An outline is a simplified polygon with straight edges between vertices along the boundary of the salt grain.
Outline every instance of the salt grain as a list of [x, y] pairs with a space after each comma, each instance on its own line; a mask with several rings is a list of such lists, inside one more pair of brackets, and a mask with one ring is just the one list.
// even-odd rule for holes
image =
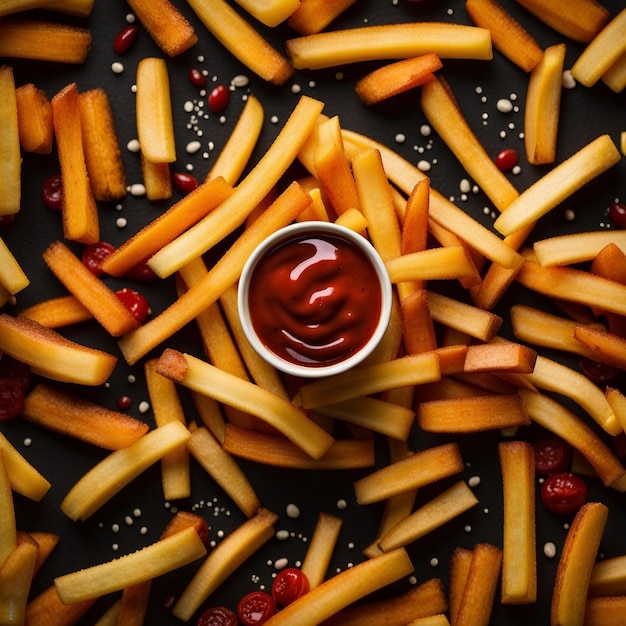
[[556, 555], [556, 547], [554, 543], [552, 542], [547, 542], [544, 544], [543, 551], [545, 556], [549, 558], [554, 558]]

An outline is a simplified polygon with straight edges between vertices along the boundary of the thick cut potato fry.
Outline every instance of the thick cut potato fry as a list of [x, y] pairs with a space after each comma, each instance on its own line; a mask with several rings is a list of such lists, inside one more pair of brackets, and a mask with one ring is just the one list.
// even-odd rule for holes
[[256, 30], [227, 3], [223, 0], [187, 0], [190, 6], [212, 35], [241, 62], [252, 71], [268, 82], [278, 85], [284, 84], [293, 74], [293, 68], [289, 61], [281, 54]]
[[451, 623], [456, 624], [463, 597], [465, 587], [468, 577], [473, 555], [472, 550], [458, 547], [453, 550], [450, 561], [449, 595], [449, 611]]
[[475, 277], [476, 269], [465, 247], [461, 246], [450, 246], [429, 249], [400, 256], [390, 259], [385, 263], [391, 282], [398, 283], [409, 281], [424, 281]]
[[0, 284], [11, 294], [15, 294], [28, 286], [30, 281], [22, 268], [1, 237], [0, 238]]
[[34, 19], [16, 17], [2, 18], [0, 25], [0, 57], [9, 57], [72, 64], [81, 64], [85, 62], [91, 48], [92, 38], [89, 30], [75, 26]]
[[597, 597], [588, 599], [585, 606], [584, 617], [584, 624], [587, 626], [619, 626], [623, 620], [624, 613], [626, 610], [626, 595], [619, 596]]
[[356, 93], [365, 104], [372, 105], [419, 86], [433, 78], [433, 73], [442, 67], [441, 59], [434, 53], [428, 53], [419, 56], [399, 61], [382, 67], [368, 74], [357, 82], [355, 86]]
[[598, 549], [608, 516], [608, 509], [604, 504], [597, 502], [588, 502], [582, 506], [574, 518], [567, 534], [557, 569], [551, 607], [551, 626], [560, 626], [566, 624], [574, 626], [583, 624], [586, 600], [591, 573], [596, 559]]
[[434, 326], [430, 311], [428, 304], [428, 294], [423, 288], [415, 291], [402, 300], [401, 305], [401, 311], [403, 327], [403, 337], [404, 347], [407, 354], [415, 354], [431, 350], [436, 349], [437, 343]]
[[17, 535], [15, 514], [11, 483], [7, 467], [4, 461], [4, 456], [1, 448], [0, 450], [0, 568], [5, 560], [9, 555], [17, 546]]
[[588, 593], [590, 597], [615, 596], [626, 595], [626, 555], [620, 555], [614, 557], [603, 559], [596, 562], [593, 567], [589, 584]]
[[279, 611], [265, 623], [269, 626], [285, 626], [297, 623], [318, 624], [359, 599], [413, 572], [413, 566], [405, 550], [401, 548], [360, 563], [339, 573]]
[[63, 603], [70, 604], [97, 597], [135, 585], [172, 571], [204, 556], [206, 549], [195, 528], [190, 527], [166, 538], [157, 541], [137, 551], [109, 561], [57, 577], [54, 582], [58, 595]]
[[626, 87], [626, 51], [616, 60], [602, 76], [602, 81], [611, 89], [616, 93], [621, 93]]
[[626, 248], [626, 232], [614, 230], [592, 231], [580, 233], [557, 236], [534, 242], [533, 248], [537, 261], [544, 267], [575, 264], [594, 260], [607, 246], [612, 245], [620, 249], [624, 255]]
[[262, 507], [257, 514], [243, 523], [222, 540], [209, 554], [180, 596], [172, 611], [173, 615], [186, 623], [206, 599], [243, 563], [262, 546], [274, 536], [274, 525], [278, 519], [278, 515]]
[[441, 58], [461, 58], [487, 60], [492, 58], [491, 36], [488, 30], [475, 27], [456, 24], [430, 22], [416, 22], [407, 24], [395, 24], [368, 26], [315, 34], [287, 40], [285, 44], [288, 55], [296, 69], [320, 69], [357, 62], [388, 59], [408, 58], [434, 52]]
[[42, 154], [51, 154], [54, 134], [52, 116], [52, 105], [45, 92], [31, 83], [20, 85], [16, 90], [20, 144], [24, 151]]
[[507, 341], [475, 345], [468, 347], [464, 365], [464, 372], [478, 372], [491, 371], [517, 373], [529, 373], [533, 371], [537, 356], [535, 351], [525, 346]]
[[126, 587], [122, 592], [120, 611], [118, 615], [118, 622], [119, 626], [143, 626], [150, 597], [150, 592], [152, 585], [152, 579]]
[[464, 6], [474, 25], [490, 30], [493, 46], [501, 53], [524, 71], [529, 72], [539, 63], [542, 57], [542, 49], [532, 35], [495, 0], [467, 0]]
[[238, 4], [256, 19], [267, 26], [274, 27], [288, 19], [293, 12], [298, 8], [301, 0], [236, 0]]
[[88, 320], [93, 318], [92, 314], [72, 295], [67, 295], [49, 299], [22, 309], [18, 314], [18, 318], [26, 318], [36, 322], [48, 328], [55, 329]]
[[95, 0], [53, 0], [50, 2], [46, 1], [46, 9], [59, 12], [78, 17], [85, 18], [89, 16], [93, 8]]
[[87, 600], [70, 604], [64, 604], [58, 596], [55, 586], [51, 585], [30, 601], [26, 608], [26, 623], [32, 626], [48, 626], [52, 623], [62, 626], [74, 626], [89, 610], [95, 603], [97, 598]]
[[146, 192], [146, 198], [151, 201], [168, 200], [172, 197], [173, 191], [170, 164], [166, 162], [156, 163], [147, 160], [142, 152], [141, 157], [141, 169], [143, 181]]
[[[19, 123], [15, 82], [12, 68], [5, 65], [0, 67], [0, 216], [16, 214], [20, 210], [21, 196], [21, 162], [19, 128]], [[2, 26], [0, 22], [0, 32]]]
[[551, 164], [555, 162], [560, 112], [563, 68], [565, 59], [566, 44], [556, 44], [546, 48], [539, 63], [532, 70], [528, 84], [525, 107], [524, 122], [524, 141], [527, 159], [533, 165]]
[[501, 601], [505, 604], [523, 604], [536, 602], [537, 592], [536, 540], [535, 513], [535, 479], [534, 452], [531, 444], [520, 441], [500, 442], [498, 449], [502, 476], [504, 520], [503, 524]]
[[325, 580], [326, 576], [332, 557], [343, 523], [342, 519], [338, 517], [327, 513], [321, 512], [318, 516], [316, 524], [304, 558], [300, 569], [306, 575], [309, 582], [310, 588], [315, 588]]
[[39, 501], [47, 492], [51, 485], [19, 452], [6, 438], [1, 432], [0, 434], [0, 452], [2, 455], [4, 466], [7, 472], [12, 489], [16, 492], [35, 501]]
[[287, 21], [289, 26], [302, 35], [309, 35], [323, 31], [330, 23], [356, 2], [356, 0], [301, 0], [299, 7], [291, 14]]
[[17, 625], [24, 624], [27, 603], [32, 581], [37, 555], [37, 546], [29, 543], [22, 543], [13, 549], [0, 565], [0, 623], [8, 625]]
[[180, 11], [168, 0], [129, 0], [128, 4], [152, 38], [163, 51], [170, 56], [177, 56], [192, 47], [198, 40], [193, 27]]
[[44, 427], [110, 450], [124, 448], [135, 442], [148, 431], [148, 425], [126, 414], [108, 409], [59, 387], [42, 382], [36, 385], [25, 398], [22, 415], [25, 419]]
[[626, 370], [626, 338], [624, 338], [601, 329], [586, 325], [577, 325], [574, 330], [574, 338], [591, 349], [594, 355], [594, 360], [609, 364], [622, 370]]

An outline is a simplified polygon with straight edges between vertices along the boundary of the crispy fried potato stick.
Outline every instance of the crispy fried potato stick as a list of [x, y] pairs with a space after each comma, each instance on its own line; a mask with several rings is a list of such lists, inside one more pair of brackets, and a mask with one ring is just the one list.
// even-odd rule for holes
[[584, 624], [587, 626], [619, 626], [623, 619], [624, 611], [626, 611], [626, 595], [610, 596], [589, 598], [586, 603], [584, 614]]
[[172, 187], [171, 171], [170, 164], [165, 162], [161, 163], [156, 163], [149, 161], [142, 152], [140, 156], [141, 162], [141, 170], [147, 199], [151, 201], [168, 200], [172, 197], [173, 188]]
[[[5, 65], [0, 67], [0, 215], [8, 215], [17, 213], [20, 209], [21, 197], [21, 161], [17, 99], [13, 71], [11, 67]], [[2, 24], [0, 21], [0, 32]], [[2, 38], [0, 33], [0, 42]]]
[[30, 601], [26, 608], [26, 623], [30, 626], [48, 626], [52, 623], [67, 626], [72, 626], [78, 622], [96, 602], [97, 598], [94, 598], [70, 604], [64, 604], [58, 596], [55, 586], [51, 585]]
[[17, 318], [27, 318], [51, 329], [62, 327], [92, 319], [92, 315], [73, 295], [69, 295], [49, 299], [35, 304], [19, 311]]
[[463, 368], [464, 372], [480, 372], [489, 371], [517, 373], [529, 373], [533, 371], [537, 355], [535, 351], [525, 346], [507, 341], [503, 342], [480, 344], [468, 346]]
[[626, 51], [616, 60], [602, 76], [602, 81], [611, 89], [616, 93], [621, 93], [626, 87]]
[[591, 575], [588, 592], [590, 597], [626, 595], [626, 555], [620, 555], [614, 557], [603, 559], [594, 564]]
[[45, 92], [37, 88], [32, 82], [21, 86], [16, 89], [18, 116], [18, 123], [20, 142], [23, 150], [41, 154], [51, 154], [54, 134], [52, 116], [52, 105]]
[[307, 577], [311, 589], [320, 585], [325, 579], [340, 532], [343, 525], [343, 520], [336, 516], [324, 512], [320, 512], [317, 519], [316, 525], [300, 569]]
[[10, 294], [15, 294], [28, 286], [30, 282], [27, 276], [15, 257], [13, 255], [4, 241], [0, 238], [0, 284], [9, 291]]
[[622, 252], [626, 251], [626, 232], [615, 230], [593, 231], [557, 236], [537, 241], [533, 245], [533, 250], [539, 263], [544, 267], [575, 264], [594, 260], [605, 247], [612, 244], [618, 247]]
[[39, 501], [47, 492], [51, 485], [19, 452], [6, 438], [1, 432], [0, 435], [0, 450], [12, 489], [18, 493], [35, 501]]
[[10, 625], [19, 625], [25, 623], [25, 612], [34, 572], [37, 555], [37, 546], [28, 542], [17, 545], [7, 556], [0, 565], [0, 623]]
[[326, 28], [330, 23], [357, 1], [355, 0], [301, 0], [299, 7], [291, 14], [287, 21], [289, 26], [302, 35], [308, 35], [320, 32]]
[[595, 327], [578, 324], [574, 330], [574, 338], [585, 345], [590, 348], [594, 355], [594, 360], [609, 364], [622, 370], [626, 370], [626, 338], [620, 336]]
[[92, 11], [95, 0], [54, 0], [51, 2], [46, 4], [46, 10], [56, 11], [84, 18], [88, 17]]
[[251, 15], [259, 21], [267, 26], [274, 27], [286, 20], [299, 6], [301, 0], [236, 0], [237, 3]]
[[491, 36], [488, 30], [459, 24], [428, 22], [416, 22], [405, 24], [394, 24], [367, 26], [321, 33], [290, 39], [285, 42], [287, 53], [296, 69], [320, 69], [357, 62], [388, 59], [409, 58], [432, 52], [436, 53], [441, 58], [459, 58], [488, 60], [492, 58]]
[[131, 585], [122, 590], [122, 596], [120, 602], [120, 610], [118, 616], [118, 625], [141, 626], [144, 622], [150, 596], [150, 592], [152, 585], [152, 579]]
[[386, 261], [385, 265], [392, 283], [399, 283], [409, 281], [424, 281], [475, 277], [476, 269], [466, 248], [461, 245], [445, 247], [432, 248], [395, 257]]
[[17, 547], [17, 534], [14, 505], [12, 490], [9, 474], [4, 459], [4, 454], [0, 447], [0, 568], [7, 557]]

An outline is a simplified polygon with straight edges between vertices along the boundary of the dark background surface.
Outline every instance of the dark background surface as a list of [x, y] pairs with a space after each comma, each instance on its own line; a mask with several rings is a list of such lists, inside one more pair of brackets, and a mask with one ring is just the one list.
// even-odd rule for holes
[[[195, 26], [200, 42], [176, 59], [168, 58], [178, 155], [172, 171], [183, 171], [190, 164], [199, 181], [204, 177], [239, 117], [245, 92], [255, 93], [265, 108], [264, 128], [252, 163], [265, 151], [297, 102], [298, 90], [326, 102], [325, 114], [339, 114], [343, 127], [365, 133], [395, 149], [416, 164], [422, 158], [434, 163], [430, 172], [432, 186], [489, 226], [494, 218], [482, 210], [490, 205], [484, 194], [471, 192], [467, 200], [460, 200], [459, 182], [467, 176], [438, 136], [422, 137], [420, 128], [426, 121], [419, 107], [418, 90], [372, 108], [365, 107], [354, 94], [354, 82], [377, 64], [373, 63], [313, 72], [298, 72], [285, 86], [271, 86], [252, 74], [217, 43], [182, 0], [174, 2]], [[174, 507], [202, 512], [211, 527], [214, 541], [244, 521], [234, 504], [194, 462], [191, 499], [169, 505], [163, 501], [158, 464], [147, 470], [85, 523], [73, 523], [58, 508], [69, 488], [106, 453], [91, 446], [35, 428], [19, 419], [1, 425], [0, 429], [53, 485], [39, 504], [15, 494], [18, 528], [55, 532], [61, 536], [60, 544], [35, 580], [33, 594], [51, 585], [54, 577], [128, 553], [157, 540]], [[276, 528], [292, 531], [287, 541], [271, 540], [212, 596], [205, 606], [221, 604], [234, 608], [241, 595], [271, 583], [274, 560], [286, 556], [292, 565], [302, 559], [319, 513], [325, 511], [342, 517], [344, 524], [331, 567], [331, 573], [362, 561], [362, 550], [374, 539], [383, 505], [360, 507], [355, 501], [351, 482], [370, 471], [337, 473], [288, 471], [240, 461], [265, 506], [281, 516]], [[129, 183], [141, 182], [138, 156], [126, 150], [126, 143], [136, 137], [133, 86], [137, 62], [147, 56], [165, 57], [142, 28], [136, 46], [121, 59], [112, 52], [113, 39], [127, 23], [128, 5], [120, 0], [98, 0], [87, 21], [41, 12], [43, 16], [87, 26], [93, 34], [93, 47], [86, 63], [79, 67], [2, 58], [14, 68], [16, 85], [33, 82], [50, 96], [72, 81], [82, 90], [104, 86], [111, 101]], [[509, 176], [520, 192], [547, 170], [526, 164], [521, 137], [527, 76], [496, 51], [492, 61], [444, 61], [443, 75], [449, 81], [468, 122], [491, 155], [508, 146], [520, 152], [521, 173]], [[409, 547], [418, 583], [439, 576], [447, 586], [449, 558], [455, 546], [468, 547], [487, 541], [501, 546], [501, 486], [497, 452], [500, 432], [457, 437], [467, 467], [461, 478], [480, 477], [477, 507]], [[64, 294], [64, 289], [45, 267], [40, 255], [53, 240], [62, 237], [59, 215], [44, 207], [39, 195], [42, 182], [59, 169], [55, 153], [49, 156], [23, 155], [23, 207], [14, 225], [2, 227], [1, 234], [28, 275], [32, 284], [17, 296], [17, 305], [3, 307], [10, 314], [49, 297]], [[619, 146], [619, 131], [626, 130], [625, 99], [599, 84], [590, 89], [580, 86], [563, 92], [557, 161], [568, 157], [598, 135], [607, 132]], [[626, 199], [625, 159], [541, 220], [533, 237], [609, 227], [605, 210], [614, 198]], [[533, 606], [511, 607], [495, 602], [492, 624], [546, 624], [557, 562], [570, 518], [556, 518], [537, 505], [538, 601]], [[61, 331], [72, 339], [113, 352], [120, 359], [109, 385], [79, 391], [113, 409], [122, 394], [134, 398], [129, 412], [153, 425], [152, 411], [140, 412], [140, 402], [147, 400], [141, 365], [127, 367], [115, 343], [94, 321]], [[414, 3], [360, 0], [332, 26], [336, 28], [397, 21], [438, 20], [470, 23], [460, 0]], [[199, 121], [204, 149], [192, 156], [184, 152], [187, 142], [198, 139], [183, 104], [203, 99], [186, 78], [190, 66], [208, 70], [209, 79], [227, 85], [236, 74], [250, 77], [248, 88], [236, 88], [226, 111]], [[117, 246], [181, 197], [177, 191], [171, 202], [154, 202], [128, 195], [118, 206], [100, 205], [101, 238]], [[607, 557], [626, 553], [624, 496], [606, 489], [595, 479], [588, 480], [590, 498], [607, 503], [610, 513], [600, 552]], [[179, 623], [160, 608], [168, 594], [179, 594], [198, 567], [198, 562], [154, 582], [147, 624]], [[536, 38], [542, 47], [563, 41], [567, 43], [566, 69], [571, 66], [584, 47], [561, 37], [510, 0], [501, 2]], [[156, 315], [176, 296], [171, 279], [143, 285], [107, 278], [110, 287], [132, 286], [146, 295]], [[514, 285], [496, 311], [504, 318], [503, 335], [509, 334], [508, 309], [514, 302], [529, 302], [550, 308], [547, 302]], [[171, 337], [166, 344], [203, 356], [194, 324]], [[258, 28], [281, 51], [285, 40], [297, 35], [286, 26], [272, 29]], [[451, 439], [414, 431], [410, 443], [415, 450]], [[504, 115], [496, 110], [496, 100], [515, 94], [518, 110]], [[107, 597], [98, 602], [82, 623], [93, 623], [116, 598]], [[189, 421], [199, 419], [184, 389], [180, 390]], [[379, 594], [380, 598], [409, 587], [412, 582], [404, 580]], [[547, 540], [556, 543], [557, 558], [547, 559], [542, 552]], [[624, 6], [621, 0], [603, 1], [613, 16]], [[297, 504], [301, 515], [294, 520], [285, 513], [288, 504]], [[418, 502], [425, 501], [445, 484], [421, 491]], [[121, 61], [126, 69], [120, 76], [110, 70], [113, 61]], [[543, 351], [576, 368], [576, 359]], [[379, 441], [378, 463], [385, 464], [386, 447]], [[210, 141], [214, 146], [206, 160], [201, 154]], [[127, 218], [126, 229], [116, 227], [117, 217]], [[566, 208], [575, 211], [574, 221], [564, 219]], [[211, 251], [206, 260], [214, 260], [220, 251]], [[395, 140], [399, 133], [405, 136], [404, 144]]]

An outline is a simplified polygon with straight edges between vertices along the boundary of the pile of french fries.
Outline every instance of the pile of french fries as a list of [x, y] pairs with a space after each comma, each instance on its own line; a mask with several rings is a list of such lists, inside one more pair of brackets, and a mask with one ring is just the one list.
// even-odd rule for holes
[[[164, 500], [184, 501], [192, 495], [191, 466], [196, 462], [236, 505], [246, 520], [211, 549], [200, 538], [204, 522], [195, 512], [179, 511], [157, 541], [119, 558], [60, 575], [36, 598], [31, 592], [35, 575], [61, 539], [50, 533], [21, 531], [13, 494], [39, 502], [52, 484], [0, 432], [0, 624], [77, 624], [101, 597], [117, 598], [97, 624], [143, 623], [153, 580], [196, 561], [195, 572], [172, 607], [172, 615], [186, 623], [212, 602], [214, 591], [274, 537], [279, 515], [265, 507], [237, 459], [299, 470], [360, 470], [353, 494], [359, 507], [385, 506], [379, 529], [357, 564], [335, 575], [328, 572], [342, 527], [342, 518], [321, 511], [301, 564], [312, 590], [271, 618], [267, 624], [394, 624], [472, 626], [489, 625], [495, 604], [534, 604], [540, 586], [551, 586], [551, 625], [620, 624], [626, 604], [626, 555], [598, 562], [598, 550], [608, 519], [619, 514], [597, 500], [583, 505], [568, 529], [554, 581], [538, 579], [534, 451], [525, 434], [532, 423], [559, 435], [576, 450], [577, 468], [616, 492], [626, 492], [626, 471], [613, 445], [626, 431], [626, 397], [620, 388], [598, 386], [576, 370], [541, 354], [541, 348], [587, 358], [626, 371], [626, 236], [613, 229], [541, 239], [531, 235], [537, 222], [593, 180], [623, 162], [626, 139], [601, 135], [557, 163], [563, 71], [569, 39], [586, 45], [570, 71], [584, 89], [601, 82], [618, 95], [626, 85], [626, 9], [613, 15], [594, 0], [516, 1], [563, 38], [563, 43], [544, 48], [497, 0], [466, 0], [467, 24], [420, 21], [332, 30], [332, 24], [355, 0], [237, 0], [238, 10], [224, 0], [190, 0], [179, 9], [169, 0], [127, 2], [161, 54], [142, 59], [136, 69], [136, 125], [147, 201], [172, 199], [171, 168], [178, 158], [167, 57], [180, 56], [209, 34], [259, 78], [280, 88], [298, 72], [376, 61], [380, 66], [354, 83], [357, 104], [371, 106], [415, 89], [425, 118], [500, 214], [490, 229], [433, 188], [427, 175], [392, 149], [348, 127], [319, 100], [302, 94], [263, 155], [253, 157], [264, 123], [264, 104], [251, 92], [230, 137], [198, 187], [123, 242], [102, 264], [103, 277], [88, 272], [72, 248], [100, 241], [99, 203], [123, 200], [127, 190], [126, 172], [109, 100], [103, 88], [81, 91], [73, 81], [50, 97], [34, 84], [16, 85], [11, 57], [64, 64], [82, 64], [90, 53], [90, 29], [30, 16], [36, 7], [88, 21], [94, 0], [7, 0], [0, 9], [0, 217], [32, 209], [21, 205], [22, 152], [58, 157], [63, 189], [62, 238], [50, 243], [41, 260], [68, 294], [20, 308], [18, 295], [32, 283], [6, 242], [0, 241], [0, 353], [27, 363], [38, 381], [27, 393], [21, 419], [107, 451], [65, 494], [60, 511], [77, 525], [95, 514], [149, 467], [160, 463]], [[249, 255], [269, 234], [293, 221], [334, 220], [368, 237], [385, 262], [395, 295], [393, 316], [383, 342], [363, 365], [337, 376], [313, 381], [287, 380], [252, 351], [241, 330], [237, 309], [237, 279]], [[531, 186], [518, 192], [480, 142], [445, 76], [447, 58], [486, 63], [500, 53], [527, 76], [524, 127], [526, 162], [547, 168]], [[463, 436], [490, 431], [514, 433], [498, 445], [503, 505], [503, 532], [491, 542], [456, 547], [449, 564], [450, 579], [421, 581], [408, 592], [377, 602], [368, 596], [414, 572], [409, 546], [479, 505], [480, 498], [464, 479]], [[167, 308], [140, 326], [107, 284], [107, 276], [121, 277], [145, 260], [160, 280], [174, 277], [178, 295]], [[142, 367], [155, 425], [87, 400], [67, 388], [103, 386], [120, 363], [117, 347], [126, 365]], [[521, 303], [510, 310], [513, 339], [499, 335], [504, 319], [493, 310], [515, 284], [547, 298], [564, 313], [558, 316]], [[99, 325], [117, 348], [108, 352], [66, 339], [62, 329], [89, 320]], [[197, 355], [176, 349], [169, 340], [191, 323], [202, 338]], [[281, 53], [263, 37], [264, 28], [284, 25], [294, 32]], [[447, 437], [447, 442], [423, 448], [413, 441], [415, 431]], [[233, 244], [208, 268], [205, 255], [230, 236]], [[189, 389], [198, 415], [186, 416], [178, 392]], [[377, 437], [388, 443], [388, 462], [376, 458]], [[440, 487], [431, 499], [416, 504], [419, 489]], [[294, 161], [305, 172], [300, 179], [284, 181]], [[185, 16], [189, 8], [207, 31], [199, 32]], [[456, 297], [436, 288], [439, 280], [454, 284]], [[346, 423], [349, 436], [337, 436], [338, 422]]]

